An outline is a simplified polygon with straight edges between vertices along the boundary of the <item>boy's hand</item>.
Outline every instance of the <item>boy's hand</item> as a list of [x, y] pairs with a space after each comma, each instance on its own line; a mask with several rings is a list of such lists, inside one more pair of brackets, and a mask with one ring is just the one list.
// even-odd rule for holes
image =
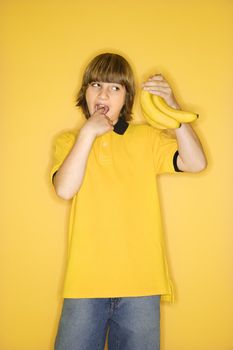
[[177, 102], [172, 90], [169, 84], [161, 74], [157, 74], [152, 76], [144, 83], [141, 86], [143, 89], [151, 93], [159, 96], [163, 98], [167, 104], [169, 106], [176, 109], [181, 109]]
[[114, 129], [113, 124], [110, 118], [104, 114], [104, 106], [96, 111], [89, 117], [84, 125], [83, 124], [82, 130], [88, 131], [89, 132], [95, 137], [96, 137], [105, 133], [109, 131]]

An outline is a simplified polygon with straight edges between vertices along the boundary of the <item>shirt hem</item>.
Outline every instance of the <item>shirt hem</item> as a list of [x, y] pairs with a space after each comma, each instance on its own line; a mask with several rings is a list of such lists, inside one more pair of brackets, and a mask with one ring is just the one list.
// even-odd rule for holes
[[77, 293], [63, 293], [63, 298], [72, 299], [78, 298], [82, 299], [87, 298], [114, 298], [139, 297], [156, 295], [160, 295], [161, 297], [161, 301], [172, 303], [174, 303], [174, 295], [175, 294], [171, 293], [172, 294], [166, 293], [152, 291], [150, 292], [130, 293], [121, 293], [111, 294], [113, 293], [107, 294], [101, 294], [101, 297], [100, 294], [98, 294], [92, 295], [94, 294], [87, 294], [85, 295]]

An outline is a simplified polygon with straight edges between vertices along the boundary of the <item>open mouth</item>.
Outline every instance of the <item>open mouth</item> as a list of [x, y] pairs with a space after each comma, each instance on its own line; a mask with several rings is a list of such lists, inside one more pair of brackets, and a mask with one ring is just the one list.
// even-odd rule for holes
[[104, 114], [105, 114], [109, 111], [109, 107], [106, 105], [102, 104], [99, 104], [95, 105], [95, 111], [100, 110], [98, 109], [104, 108]]

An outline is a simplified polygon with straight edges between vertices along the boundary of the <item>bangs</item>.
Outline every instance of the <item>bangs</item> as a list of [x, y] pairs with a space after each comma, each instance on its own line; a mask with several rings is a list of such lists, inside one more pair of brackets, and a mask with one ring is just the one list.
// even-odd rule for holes
[[86, 75], [86, 79], [85, 84], [89, 84], [91, 82], [96, 81], [114, 83], [118, 83], [127, 86], [129, 79], [129, 73], [127, 70], [127, 65], [122, 62], [122, 57], [118, 58], [118, 55], [101, 55], [96, 57], [96, 60], [94, 60], [89, 68], [89, 70]]

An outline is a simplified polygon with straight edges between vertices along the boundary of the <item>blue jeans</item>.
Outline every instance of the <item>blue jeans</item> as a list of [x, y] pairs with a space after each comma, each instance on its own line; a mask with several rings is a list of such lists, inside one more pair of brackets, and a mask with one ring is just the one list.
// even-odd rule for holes
[[55, 350], [104, 350], [105, 341], [108, 329], [109, 327], [108, 340], [108, 350], [159, 350], [160, 346], [160, 295], [152, 295], [150, 296], [110, 298], [88, 298], [64, 299], [63, 307], [55, 343]]

